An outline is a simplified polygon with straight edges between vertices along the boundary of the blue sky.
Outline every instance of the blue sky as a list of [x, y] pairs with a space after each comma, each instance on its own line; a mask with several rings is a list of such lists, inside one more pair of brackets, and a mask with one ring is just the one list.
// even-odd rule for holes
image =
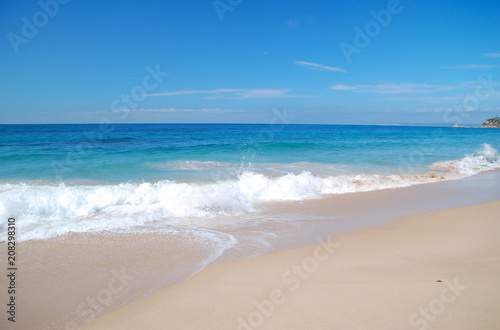
[[500, 1], [343, 1], [297, 1], [223, 0], [187, 1], [3, 0], [0, 4], [0, 75], [0, 123], [98, 123], [159, 122], [270, 123], [279, 111], [292, 123], [370, 124], [403, 123], [477, 124], [500, 112]]

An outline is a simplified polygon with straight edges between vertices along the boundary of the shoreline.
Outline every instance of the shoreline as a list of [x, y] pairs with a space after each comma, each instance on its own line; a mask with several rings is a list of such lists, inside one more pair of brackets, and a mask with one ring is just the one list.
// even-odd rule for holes
[[[49, 240], [33, 240], [19, 243], [19, 251], [22, 256], [24, 284], [19, 296], [26, 314], [32, 316], [21, 318], [16, 324], [24, 329], [57, 328], [75, 329], [165, 290], [177, 287], [199, 272], [205, 273], [208, 268], [237, 260], [245, 261], [256, 256], [280, 253], [316, 244], [319, 237], [324, 241], [348, 233], [379, 228], [401, 216], [486, 203], [500, 198], [500, 171], [488, 171], [466, 179], [445, 181], [402, 188], [337, 195], [322, 199], [264, 205], [258, 212], [266, 216], [265, 221], [258, 223], [251, 221], [233, 223], [229, 218], [225, 219], [216, 227], [204, 228], [208, 232], [219, 237], [232, 237], [237, 239], [238, 244], [228, 249], [219, 257], [220, 246], [205, 246], [178, 234], [145, 231], [116, 233], [110, 232], [63, 235]], [[272, 233], [273, 235], [259, 236], [254, 233]], [[263, 237], [262, 241], [251, 241]], [[0, 278], [0, 285], [6, 281]]]
[[345, 329], [403, 329], [445, 328], [462, 329], [483, 329], [499, 327], [500, 319], [495, 313], [500, 305], [500, 287], [497, 280], [500, 269], [500, 244], [496, 236], [500, 229], [500, 200], [484, 204], [406, 216], [382, 225], [339, 234], [331, 241], [257, 257], [212, 265], [185, 281], [92, 322], [81, 329], [132, 329], [140, 326], [152, 329], [163, 329], [167, 324], [169, 329], [250, 329], [254, 328], [275, 329], [281, 327], [293, 329], [328, 328]]

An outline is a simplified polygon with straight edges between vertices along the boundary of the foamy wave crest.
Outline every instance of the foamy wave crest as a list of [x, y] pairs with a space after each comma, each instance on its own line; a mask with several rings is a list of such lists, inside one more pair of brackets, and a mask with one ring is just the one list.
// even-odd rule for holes
[[435, 172], [411, 175], [353, 174], [318, 176], [306, 170], [298, 174], [291, 173], [275, 177], [249, 171], [239, 174], [235, 179], [209, 183], [183, 183], [164, 180], [154, 183], [124, 183], [113, 185], [84, 185], [68, 186], [64, 184], [0, 184], [0, 220], [4, 227], [9, 216], [15, 215], [18, 220], [21, 239], [44, 238], [74, 232], [132, 229], [155, 224], [178, 226], [190, 225], [189, 219], [201, 219], [224, 215], [240, 215], [255, 211], [259, 203], [286, 201], [295, 201], [318, 198], [328, 195], [360, 192], [402, 187], [466, 177], [482, 171], [500, 168], [500, 163], [497, 151], [486, 143], [481, 150], [462, 159], [435, 163], [431, 167]]
[[432, 165], [431, 168], [436, 170], [454, 173], [465, 177], [466, 176], [474, 175], [484, 171], [494, 170], [500, 168], [500, 160], [498, 151], [489, 144], [485, 143], [481, 148], [471, 155], [466, 155], [466, 157], [462, 159], [437, 162]]
[[24, 239], [50, 237], [71, 232], [81, 232], [103, 230], [114, 230], [138, 227], [161, 221], [174, 225], [185, 224], [184, 219], [208, 217], [224, 214], [237, 215], [254, 211], [257, 202], [290, 201], [318, 198], [326, 194], [336, 194], [406, 186], [418, 183], [434, 181], [434, 177], [429, 175], [413, 176], [393, 176], [373, 175], [339, 176], [322, 178], [305, 171], [298, 175], [290, 174], [275, 178], [271, 178], [251, 172], [244, 172], [238, 179], [207, 184], [181, 183], [166, 181], [154, 183], [124, 183], [116, 185], [84, 186], [67, 186], [63, 184], [53, 185], [9, 184], [0, 185], [0, 220], [15, 214], [20, 226], [19, 231]]
[[231, 183], [200, 185], [163, 181], [155, 183], [125, 183], [117, 185], [85, 186], [48, 185], [8, 184], [0, 185], [0, 214], [2, 221], [12, 215], [19, 219], [19, 233], [28, 237], [48, 237], [71, 232], [80, 232], [100, 230], [113, 230], [141, 226], [151, 223], [156, 220], [185, 217], [205, 217], [220, 213], [235, 211], [248, 211], [252, 209], [251, 203], [231, 190]]

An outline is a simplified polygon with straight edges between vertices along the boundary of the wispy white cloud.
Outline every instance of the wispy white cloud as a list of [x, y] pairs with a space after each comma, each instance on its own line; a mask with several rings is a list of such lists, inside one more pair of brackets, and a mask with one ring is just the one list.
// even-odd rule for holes
[[456, 111], [456, 110], [451, 107], [436, 107], [432, 108], [429, 108], [417, 109], [416, 113], [440, 113]]
[[215, 94], [230, 93], [235, 92], [241, 90], [235, 89], [215, 89], [213, 90], [191, 90], [177, 91], [169, 92], [157, 93], [147, 94], [147, 96], [175, 96], [181, 95], [202, 94]]
[[236, 110], [230, 109], [212, 108], [190, 109], [168, 108], [154, 108], [152, 109], [121, 109], [110, 111], [114, 114], [118, 114], [127, 113], [133, 114], [156, 113], [206, 113], [217, 114], [234, 113], [238, 113], [247, 112], [247, 110]]
[[377, 94], [426, 94], [433, 93], [451, 90], [455, 88], [451, 86], [443, 86], [427, 84], [403, 83], [388, 83], [372, 84], [373, 85], [365, 84], [349, 85], [339, 84], [331, 86], [330, 89], [334, 90], [345, 91], [351, 91], [360, 93]]
[[496, 52], [498, 53], [487, 53], [483, 54], [483, 56], [488, 57], [496, 58], [500, 58], [500, 52]]
[[364, 86], [369, 86], [367, 85], [351, 85], [338, 84], [331, 86], [330, 89], [344, 91], [354, 91], [358, 90]]
[[474, 64], [467, 64], [469, 65], [452, 66], [442, 67], [442, 69], [481, 69], [498, 68], [498, 66], [496, 65], [492, 65]]
[[415, 102], [415, 101], [427, 103], [445, 103], [449, 104], [451, 102], [455, 102], [463, 99], [463, 95], [455, 95], [439, 96], [435, 95], [431, 96], [425, 96], [416, 94], [415, 96], [402, 96], [388, 97], [378, 98], [377, 101], [381, 101], [410, 102]]
[[[476, 96], [475, 91], [478, 86], [477, 81], [474, 86], [467, 86], [464, 84], [456, 87], [456, 91], [460, 94], [445, 95], [441, 94], [430, 94], [426, 95], [418, 94], [407, 96], [397, 96], [385, 97], [377, 98], [376, 101], [380, 101], [387, 102], [385, 101], [406, 102], [419, 102], [425, 104], [437, 104], [448, 105], [452, 104], [461, 103], [469, 96]], [[483, 102], [498, 102], [500, 99], [500, 91], [494, 91], [485, 95], [487, 95], [487, 100], [480, 100]], [[480, 93], [484, 93], [487, 91], [485, 89]]]
[[455, 112], [460, 111], [473, 112], [491, 112], [500, 110], [500, 108], [498, 107], [488, 106], [485, 106], [481, 107], [463, 107], [459, 108], [447, 107], [422, 108], [415, 111], [418, 113], [436, 113]]
[[287, 89], [252, 89], [250, 90], [242, 90], [235, 93], [235, 95], [239, 98], [245, 99], [252, 98], [274, 98], [284, 97], [288, 97], [292, 96], [287, 94], [291, 91]]
[[301, 61], [294, 61], [293, 63], [294, 65], [308, 68], [312, 70], [323, 71], [337, 72], [341, 72], [345, 73], [347, 72], [346, 70], [341, 68], [328, 66], [321, 64], [311, 62]]
[[277, 98], [299, 97], [295, 95], [289, 94], [290, 90], [288, 89], [214, 89], [212, 90], [192, 90], [176, 91], [160, 93], [147, 94], [147, 96], [168, 96], [191, 95], [205, 95], [204, 98], [218, 99], [222, 98], [241, 99]]

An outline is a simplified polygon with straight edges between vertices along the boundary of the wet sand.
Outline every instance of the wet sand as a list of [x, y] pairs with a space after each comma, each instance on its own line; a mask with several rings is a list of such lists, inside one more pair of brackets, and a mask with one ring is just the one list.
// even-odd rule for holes
[[500, 241], [497, 236], [500, 231], [500, 200], [481, 205], [406, 216], [379, 227], [358, 230], [340, 235], [332, 241], [302, 248], [287, 250], [268, 255], [211, 266], [186, 281], [104, 317], [88, 325], [84, 329], [341, 329], [495, 329], [500, 327], [498, 312], [500, 305]]
[[[200, 270], [199, 263], [209, 257], [211, 251], [205, 251], [200, 247], [172, 235], [145, 233], [111, 233], [91, 234], [87, 233], [61, 236], [48, 240], [38, 240], [18, 243], [18, 275], [16, 299], [18, 300], [17, 308], [16, 323], [7, 322], [6, 318], [0, 319], [0, 329], [74, 329], [85, 323], [90, 322], [100, 315], [110, 312], [147, 296], [176, 283]], [[7, 288], [7, 283], [3, 275], [0, 281], [1, 288]], [[2, 306], [6, 296], [1, 294]]]

